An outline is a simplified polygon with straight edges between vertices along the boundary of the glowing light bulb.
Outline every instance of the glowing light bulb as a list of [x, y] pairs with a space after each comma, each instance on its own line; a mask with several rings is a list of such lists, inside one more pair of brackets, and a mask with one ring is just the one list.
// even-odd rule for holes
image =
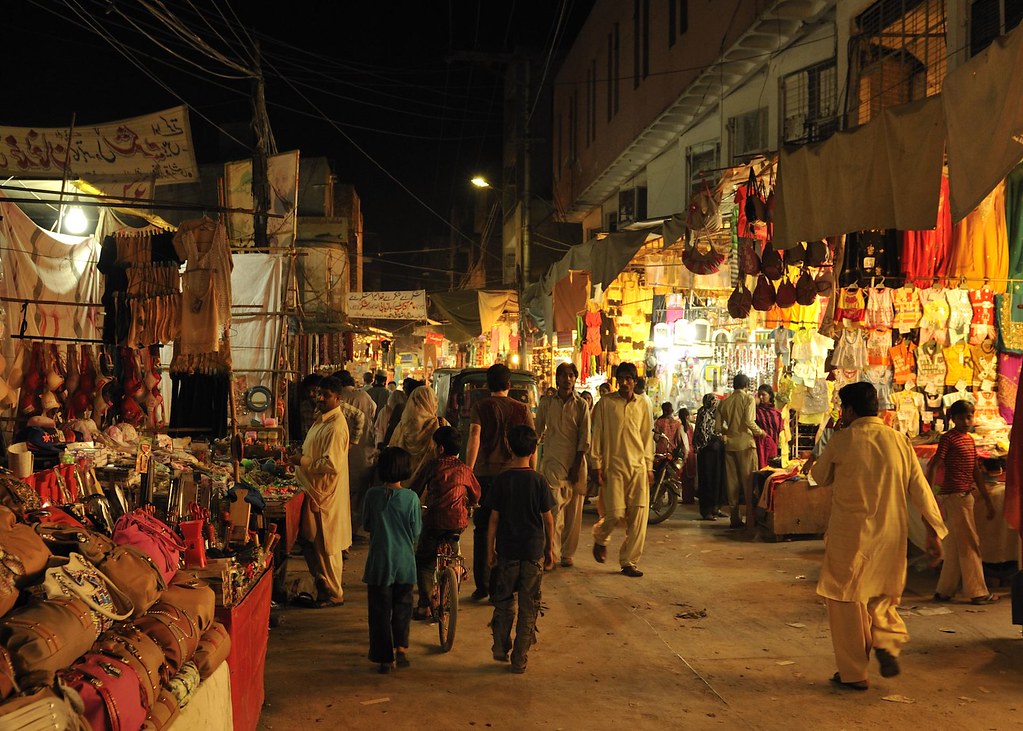
[[66, 232], [72, 234], [81, 234], [85, 232], [88, 226], [88, 220], [83, 209], [79, 206], [72, 206], [67, 209], [63, 219], [63, 227]]

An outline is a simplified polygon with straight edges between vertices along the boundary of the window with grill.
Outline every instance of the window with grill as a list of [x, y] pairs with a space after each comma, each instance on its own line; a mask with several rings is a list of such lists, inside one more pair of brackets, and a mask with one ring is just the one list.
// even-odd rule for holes
[[765, 152], [769, 148], [768, 135], [768, 107], [763, 107], [729, 118], [728, 127], [730, 139], [731, 155], [733, 163], [745, 162], [758, 154]]
[[686, 147], [686, 153], [689, 187], [689, 197], [698, 190], [702, 190], [705, 182], [712, 188], [717, 184], [718, 172], [714, 172], [720, 167], [720, 143], [715, 140]]
[[945, 0], [879, 0], [856, 18], [856, 33], [850, 40], [849, 48], [850, 82], [847, 115], [847, 127], [851, 128], [867, 122], [884, 109], [939, 93], [946, 70], [946, 51]]
[[1007, 33], [1016, 27], [1023, 18], [1023, 0], [972, 0], [970, 7], [970, 56], [975, 55], [983, 50], [997, 37]]
[[783, 77], [781, 81], [782, 113], [782, 144], [796, 145], [822, 141], [833, 135], [837, 128], [837, 77], [836, 62], [832, 59], [800, 70]]

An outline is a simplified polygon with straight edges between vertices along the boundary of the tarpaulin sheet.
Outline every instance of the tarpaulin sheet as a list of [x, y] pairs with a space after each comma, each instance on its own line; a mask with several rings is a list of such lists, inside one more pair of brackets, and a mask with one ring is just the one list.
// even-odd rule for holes
[[[240, 371], [252, 370], [270, 371], [275, 368], [274, 357], [281, 333], [281, 317], [268, 315], [282, 310], [282, 292], [284, 261], [280, 255], [249, 253], [235, 253], [232, 258], [233, 263], [232, 280], [232, 319], [230, 328], [233, 369]], [[249, 387], [257, 385], [271, 386], [272, 373], [242, 373]]]
[[1010, 33], [996, 40], [983, 51], [947, 75], [944, 81], [942, 95], [947, 128], [951, 210], [953, 221], [961, 220], [977, 207], [998, 183], [1002, 181], [1023, 158], [1023, 59], [1023, 28], [1018, 27]]
[[489, 332], [504, 313], [518, 314], [518, 294], [511, 290], [477, 290], [481, 332]]
[[941, 96], [934, 96], [923, 100], [886, 109], [868, 123], [850, 132], [839, 132], [823, 143], [806, 145], [794, 151], [782, 151], [778, 168], [773, 243], [778, 248], [792, 248], [797, 242], [819, 240], [828, 236], [873, 229], [928, 230], [934, 228], [937, 217], [945, 141], [945, 115]]
[[435, 328], [442, 332], [448, 340], [455, 342], [463, 342], [479, 336], [481, 332], [479, 298], [475, 290], [429, 293], [429, 318], [446, 323]]

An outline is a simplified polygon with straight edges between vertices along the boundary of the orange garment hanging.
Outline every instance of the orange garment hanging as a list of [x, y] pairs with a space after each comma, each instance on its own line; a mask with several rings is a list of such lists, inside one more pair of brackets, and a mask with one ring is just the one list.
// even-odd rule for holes
[[950, 277], [962, 277], [966, 279], [966, 286], [971, 289], [980, 289], [988, 280], [991, 288], [997, 292], [1005, 292], [1008, 273], [1008, 241], [1005, 211], [1005, 189], [1003, 180], [976, 209], [954, 227], [951, 258]]

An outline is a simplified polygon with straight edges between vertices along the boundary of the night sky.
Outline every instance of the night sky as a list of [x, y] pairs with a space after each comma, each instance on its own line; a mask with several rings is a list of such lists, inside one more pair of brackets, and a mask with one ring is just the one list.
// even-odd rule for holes
[[[251, 116], [250, 82], [226, 65], [210, 59], [173, 32], [146, 8], [167, 9], [190, 31], [228, 58], [250, 66], [253, 37], [261, 47], [271, 125], [279, 150], [300, 149], [303, 156], [330, 157], [341, 182], [354, 184], [361, 197], [369, 241], [381, 252], [423, 248], [427, 238], [450, 235], [445, 223], [453, 201], [467, 195], [469, 177], [480, 171], [496, 177], [500, 172], [501, 91], [499, 74], [468, 55], [509, 53], [517, 47], [544, 50], [569, 47], [593, 4], [592, 0], [439, 0], [417, 3], [349, 2], [258, 3], [239, 0], [18, 0], [4, 5], [5, 91], [0, 108], [0, 124], [65, 127], [75, 111], [80, 125], [112, 121], [187, 103], [199, 163], [239, 158], [226, 133], [241, 137]], [[558, 67], [555, 49], [550, 78]], [[418, 203], [403, 186], [427, 204]]]

